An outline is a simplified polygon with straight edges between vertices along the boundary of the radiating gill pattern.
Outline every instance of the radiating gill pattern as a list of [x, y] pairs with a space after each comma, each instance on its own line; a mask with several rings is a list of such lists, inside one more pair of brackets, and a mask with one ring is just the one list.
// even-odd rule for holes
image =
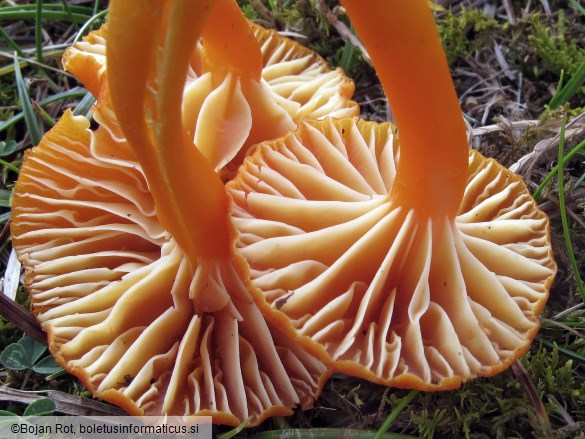
[[439, 217], [432, 219], [394, 204], [388, 195], [393, 184], [399, 152], [392, 125], [348, 119], [304, 122], [298, 131], [281, 140], [260, 145], [227, 188], [233, 200], [232, 215], [237, 232], [237, 252], [247, 261], [254, 294], [264, 312], [315, 353], [322, 353], [336, 369], [390, 385], [428, 389], [455, 387], [474, 377], [495, 374], [527, 349], [538, 328], [538, 316], [544, 305], [556, 268], [549, 243], [547, 218], [535, 205], [522, 181], [499, 164], [470, 151], [468, 182], [458, 215], [454, 221]]
[[[204, 71], [201, 59], [205, 55], [199, 44], [194, 54], [189, 75], [186, 79], [183, 104], [183, 124], [193, 137], [195, 143], [225, 180], [232, 178], [251, 146], [263, 141], [277, 138], [295, 129], [298, 122], [306, 118], [339, 117], [359, 115], [359, 107], [351, 98], [354, 91], [354, 83], [339, 69], [331, 70], [324, 59], [313, 52], [290, 40], [279, 36], [276, 32], [251, 24], [256, 37], [261, 44], [264, 65], [261, 81], [241, 77], [234, 72], [220, 71]], [[102, 80], [106, 65], [106, 52], [107, 28], [104, 26], [67, 50], [64, 56], [64, 67], [70, 71], [98, 98], [104, 95]]]
[[206, 71], [198, 57], [205, 57], [205, 51], [199, 46], [191, 64], [191, 74], [186, 84], [183, 103], [183, 124], [194, 137], [194, 142], [226, 181], [232, 178], [251, 148], [260, 142], [277, 138], [295, 129], [299, 121], [309, 118], [355, 116], [359, 114], [358, 104], [350, 100], [354, 90], [354, 83], [340, 69], [332, 70], [322, 58], [313, 52], [286, 38], [280, 37], [276, 31], [269, 31], [257, 25], [250, 24], [261, 47], [263, 63], [260, 82], [245, 76], [241, 77], [234, 72], [216, 71]]
[[291, 111], [296, 107], [291, 115], [296, 123], [304, 119], [318, 119], [326, 117], [350, 117], [359, 115], [358, 104], [350, 100], [354, 90], [354, 82], [346, 76], [341, 68], [331, 69], [325, 60], [316, 53], [289, 39], [282, 37], [274, 30], [268, 30], [256, 24], [251, 24], [252, 29], [261, 47], [263, 62], [262, 78], [273, 92], [290, 102], [284, 106]]
[[118, 128], [106, 108], [96, 111], [96, 119], [103, 125], [92, 133], [87, 120], [67, 112], [39, 146], [28, 153], [15, 190], [12, 227], [15, 248], [26, 270], [26, 286], [31, 295], [31, 307], [49, 336], [52, 352], [60, 363], [78, 376], [95, 395], [120, 406], [132, 414], [188, 416], [198, 414], [213, 415], [215, 422], [236, 425], [251, 416], [253, 426], [268, 416], [290, 414], [295, 404], [306, 408], [311, 405], [328, 375], [325, 366], [294, 344], [264, 319], [230, 261], [203, 261], [193, 270], [184, 254], [158, 222], [153, 201], [140, 167], [127, 144], [119, 136]]

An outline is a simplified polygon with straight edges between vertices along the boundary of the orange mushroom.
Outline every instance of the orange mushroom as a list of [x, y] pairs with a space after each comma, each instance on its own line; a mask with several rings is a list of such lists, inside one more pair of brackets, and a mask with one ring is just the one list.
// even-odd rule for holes
[[371, 0], [366, 8], [356, 0], [343, 0], [346, 10], [370, 55], [391, 104], [398, 127], [351, 119], [304, 122], [296, 133], [261, 145], [244, 163], [227, 189], [233, 199], [232, 219], [237, 230], [236, 250], [242, 258], [243, 277], [248, 277], [256, 301], [270, 320], [334, 369], [389, 385], [427, 390], [454, 388], [476, 376], [489, 376], [501, 371], [526, 351], [539, 328], [539, 318], [556, 271], [550, 242], [548, 218], [536, 205], [521, 179], [495, 162], [468, 148], [463, 120], [432, 15], [425, 0]]
[[309, 407], [330, 373], [321, 363], [283, 335], [281, 331], [266, 322], [234, 268], [228, 237], [227, 200], [222, 181], [181, 124], [183, 85], [194, 46], [215, 1], [192, 2], [187, 0], [150, 2], [113, 0], [110, 4], [106, 71], [86, 76], [100, 96], [94, 116], [100, 127], [91, 132], [88, 119], [67, 113], [26, 157], [15, 191], [12, 228], [14, 246], [26, 269], [25, 284], [31, 295], [31, 308], [48, 334], [51, 351], [61, 365], [79, 377], [94, 395], [118, 405], [133, 415], [212, 415], [215, 422], [236, 425], [249, 417], [253, 426], [269, 416], [290, 414], [295, 406]]
[[[323, 58], [291, 40], [247, 22], [234, 0], [221, 0], [214, 9], [203, 32], [202, 39], [192, 54], [189, 72], [184, 83], [184, 94], [182, 120], [197, 146], [226, 180], [232, 177], [251, 146], [259, 142], [279, 137], [295, 129], [300, 120], [310, 118], [355, 116], [360, 113], [357, 104], [350, 100], [354, 89], [353, 82], [339, 69], [331, 70]], [[64, 57], [64, 67], [80, 78], [94, 95], [100, 96], [107, 58], [105, 46], [109, 36], [105, 26], [68, 50]]]
[[297, 403], [306, 409], [311, 405], [328, 375], [323, 364], [303, 351], [263, 318], [231, 264], [200, 263], [194, 269], [174, 238], [162, 227], [142, 166], [117, 127], [96, 111], [95, 116], [101, 126], [94, 132], [89, 129], [89, 120], [67, 112], [36, 148], [27, 153], [15, 191], [12, 228], [14, 246], [26, 270], [25, 284], [33, 311], [48, 336], [50, 350], [61, 365], [79, 378], [94, 395], [117, 405], [133, 415], [211, 415], [216, 423], [235, 425], [250, 417], [254, 426], [270, 415], [288, 415]]

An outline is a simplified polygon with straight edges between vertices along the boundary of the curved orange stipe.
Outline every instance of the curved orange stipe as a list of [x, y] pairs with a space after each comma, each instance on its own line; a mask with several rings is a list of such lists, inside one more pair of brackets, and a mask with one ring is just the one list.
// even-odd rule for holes
[[366, 2], [355, 0], [342, 0], [351, 20], [370, 55], [396, 118], [401, 145], [401, 157], [396, 181], [392, 194], [397, 203], [425, 212], [430, 216], [445, 215], [454, 218], [459, 207], [466, 181], [468, 153], [465, 128], [457, 98], [433, 17], [426, 0], [373, 0]]
[[202, 35], [204, 51], [204, 61], [207, 71], [235, 71], [240, 74], [246, 74], [256, 81], [260, 80], [263, 63], [260, 47], [247, 21], [238, 6], [235, 0], [219, 0], [211, 13]]
[[[163, 225], [176, 239], [194, 264], [199, 257], [225, 257], [229, 251], [226, 218], [227, 201], [222, 183], [208, 162], [195, 147], [181, 124], [181, 100], [189, 59], [213, 5], [213, 0], [195, 2], [184, 0], [170, 2], [113, 0], [110, 5], [108, 57], [109, 61], [109, 84], [113, 106], [128, 141], [140, 159], [156, 203], [157, 213]], [[158, 50], [162, 40], [162, 50]]]

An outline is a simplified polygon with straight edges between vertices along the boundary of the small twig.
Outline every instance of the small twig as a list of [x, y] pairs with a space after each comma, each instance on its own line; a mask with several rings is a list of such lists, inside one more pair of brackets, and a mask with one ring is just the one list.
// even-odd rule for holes
[[[510, 170], [518, 174], [530, 174], [533, 167], [537, 164], [538, 158], [542, 156], [545, 152], [554, 147], [558, 147], [561, 135], [560, 130], [554, 137], [538, 142], [534, 148], [533, 151], [520, 158], [516, 163], [509, 167]], [[569, 138], [575, 135], [579, 135], [585, 131], [585, 127], [583, 127], [582, 123], [585, 118], [585, 111], [573, 119], [565, 126], [565, 138]], [[572, 127], [578, 125], [574, 128]]]
[[547, 397], [551, 403], [552, 402], [556, 407], [556, 412], [561, 415], [561, 416], [567, 424], [568, 425], [574, 424], [575, 421], [573, 419], [567, 411], [565, 407], [556, 399], [554, 395], [548, 393]]
[[575, 423], [574, 423], [558, 429], [553, 433], [552, 437], [556, 439], [563, 439], [568, 437], [572, 437], [576, 434], [582, 433], [585, 429], [585, 421], [580, 421]]
[[569, 308], [564, 310], [553, 316], [552, 317], [553, 320], [557, 320], [567, 315], [584, 307], [585, 303], [581, 302]]
[[[65, 71], [34, 60], [30, 58], [20, 58], [21, 62], [23, 62], [40, 66], [45, 69], [50, 70], [64, 76], [66, 76], [74, 79], [73, 75]], [[13, 54], [8, 53], [0, 50], [0, 57], [13, 58]]]
[[523, 76], [522, 72], [519, 72], [518, 77], [518, 85], [516, 94], [517, 98], [516, 103], [519, 107], [521, 104], [522, 88], [523, 80]]
[[27, 335], [47, 346], [47, 337], [45, 333], [41, 328], [38, 322], [32, 313], [20, 305], [3, 294], [0, 294], [0, 314], [22, 331]]
[[10, 228], [11, 220], [9, 219], [4, 225], [0, 233], [0, 242], [5, 242], [8, 238], [10, 235]]
[[[581, 217], [572, 210], [578, 208], [578, 204], [579, 204], [583, 197], [583, 190], [580, 190], [572, 196], [566, 196], [566, 206], [567, 212], [581, 227], [585, 228], [585, 223]], [[554, 219], [560, 216], [560, 204], [558, 198], [554, 197], [551, 194], [547, 195], [548, 201], [540, 204], [539, 208], [549, 215], [549, 219]]]
[[510, 81], [515, 79], [516, 70], [511, 69], [506, 59], [503, 51], [502, 46], [495, 42], [494, 43], [494, 52], [496, 59], [504, 74]]
[[118, 408], [96, 401], [84, 397], [72, 395], [67, 393], [54, 390], [40, 391], [24, 391], [15, 389], [8, 387], [0, 387], [0, 401], [7, 401], [26, 404], [29, 404], [39, 399], [48, 398], [55, 402], [56, 411], [65, 414], [83, 416], [126, 416], [125, 412]]
[[562, 323], [555, 320], [545, 318], [541, 318], [540, 321], [548, 323], [557, 326], [569, 332], [570, 332], [579, 338], [584, 339], [585, 341], [585, 335], [574, 329]]
[[482, 136], [486, 134], [498, 131], [506, 131], [513, 130], [524, 131], [529, 128], [535, 126], [539, 124], [539, 120], [521, 120], [523, 121], [507, 122], [507, 121], [502, 123], [474, 128], [473, 133], [474, 136]]
[[352, 44], [361, 51], [364, 59], [371, 67], [372, 64], [371, 60], [365, 48], [359, 40], [350, 30], [345, 24], [337, 19], [337, 14], [332, 11], [327, 5], [324, 0], [319, 0], [318, 7], [319, 12], [326, 18], [330, 25], [334, 27], [344, 41]]
[[[505, 73], [502, 69], [494, 74], [488, 77], [482, 79], [481, 75], [475, 74], [469, 74], [465, 76], [475, 77], [479, 80], [474, 85], [470, 87], [464, 92], [459, 96], [459, 101], [462, 102], [464, 98], [472, 92], [476, 92], [483, 91], [489, 89], [484, 89], [476, 90], [481, 86], [499, 77]], [[465, 74], [463, 69], [458, 69], [456, 74]]]

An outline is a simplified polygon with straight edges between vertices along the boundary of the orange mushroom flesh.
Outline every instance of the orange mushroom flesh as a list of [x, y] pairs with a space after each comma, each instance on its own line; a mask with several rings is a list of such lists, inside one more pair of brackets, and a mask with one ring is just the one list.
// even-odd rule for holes
[[[344, 75], [341, 69], [331, 70], [323, 59], [313, 52], [290, 40], [279, 36], [275, 31], [269, 31], [247, 22], [233, 0], [222, 0], [212, 12], [202, 36], [206, 40], [193, 52], [188, 79], [184, 82], [183, 123], [199, 149], [225, 180], [230, 180], [252, 146], [259, 142], [280, 136], [296, 128], [297, 123], [306, 118], [321, 118], [329, 115], [338, 117], [359, 115], [359, 109], [356, 103], [350, 100], [354, 87], [353, 82]], [[105, 67], [107, 60], [105, 47], [109, 32], [103, 27], [69, 49], [64, 56], [64, 66], [82, 81], [94, 95], [99, 97], [103, 89]]]
[[[262, 79], [263, 52], [258, 41], [245, 18], [234, 0], [223, 0], [213, 12], [202, 36], [201, 60], [195, 59], [193, 67], [203, 73], [188, 84], [185, 91], [183, 107], [183, 123], [194, 137], [195, 143], [217, 171], [221, 172], [223, 180], [229, 180], [246, 155], [250, 147], [261, 141], [279, 137], [295, 129], [300, 116], [309, 117], [299, 112], [299, 105], [293, 101], [280, 99]], [[356, 104], [349, 101], [354, 88], [339, 70], [335, 70], [333, 84], [323, 87], [314, 73], [309, 83], [300, 75], [296, 75], [300, 83], [299, 88], [304, 85], [310, 89], [303, 92], [310, 95], [316, 105], [328, 105], [324, 98], [337, 100], [337, 106], [344, 109], [345, 115], [357, 115], [359, 111]], [[325, 64], [318, 57], [312, 56], [309, 63]], [[337, 90], [333, 96], [326, 90]]]
[[[285, 337], [279, 329], [266, 322], [236, 272], [226, 241], [228, 232], [224, 190], [218, 175], [195, 147], [180, 122], [182, 86], [193, 47], [179, 40], [185, 34], [193, 46], [202, 27], [203, 9], [210, 4], [175, 1], [151, 4], [111, 1], [107, 72], [110, 88], [99, 74], [85, 76], [100, 86], [94, 116], [100, 127], [90, 132], [88, 119], [67, 113], [35, 149], [28, 153], [14, 193], [13, 244], [26, 269], [26, 287], [30, 291], [32, 309], [48, 334], [50, 349], [59, 363], [79, 377], [93, 394], [116, 404], [135, 415], [212, 415], [215, 422], [236, 425], [249, 417], [253, 426], [269, 416], [290, 414], [296, 405], [309, 408], [330, 373], [324, 365]], [[170, 44], [168, 53], [160, 49]], [[68, 62], [77, 63], [75, 55]]]
[[235, 1], [219, 1], [217, 5], [212, 12], [202, 35], [204, 51], [203, 63], [206, 71], [218, 72], [222, 70], [226, 74], [232, 72], [248, 77], [256, 81], [260, 81], [263, 64], [260, 47], [247, 21]]
[[[157, 206], [157, 212], [162, 224], [175, 238], [194, 265], [199, 258], [227, 257], [228, 243], [226, 217], [226, 198], [222, 183], [201, 153], [193, 145], [181, 123], [183, 82], [191, 55], [213, 5], [214, 1], [189, 2], [183, 1], [157, 2], [155, 6], [141, 2], [115, 1], [110, 5], [109, 32], [110, 42], [107, 47], [109, 84], [113, 108], [126, 138], [140, 160]], [[164, 14], [168, 14], [169, 25], [165, 28], [163, 21]], [[157, 88], [155, 97], [146, 91]], [[158, 44], [162, 44], [162, 52], [157, 52]], [[158, 35], [161, 41], [153, 39]]]
[[[539, 318], [556, 271], [546, 215], [539, 210], [522, 181], [499, 164], [467, 149], [463, 124], [431, 14], [426, 1], [370, 1], [367, 22], [356, 1], [343, 1], [358, 33], [363, 39], [384, 85], [387, 89], [398, 124], [398, 134], [392, 125], [345, 119], [303, 123], [296, 133], [259, 146], [227, 187], [233, 200], [232, 218], [237, 231], [235, 248], [242, 259], [243, 276], [248, 276], [254, 296], [267, 317], [334, 369], [389, 385], [426, 390], [454, 388], [475, 377], [492, 375], [504, 369], [527, 350], [539, 327]], [[405, 44], [408, 50], [383, 48]], [[422, 65], [416, 59], [421, 53]]]
[[48, 336], [49, 348], [59, 363], [67, 370], [78, 377], [95, 396], [120, 406], [131, 415], [170, 416], [211, 415], [215, 423], [236, 425], [250, 417], [253, 426], [270, 416], [290, 414], [295, 405], [309, 408], [329, 374], [323, 364], [286, 338], [282, 332], [264, 319], [232, 264], [202, 261], [194, 267], [158, 218], [154, 200], [141, 165], [115, 122], [106, 114], [107, 108], [95, 109], [94, 118], [100, 125], [96, 131], [89, 130], [89, 120], [67, 112], [36, 148], [27, 153], [15, 191], [12, 228], [14, 246], [26, 270], [25, 285], [30, 294], [31, 308]]
[[[452, 218], [457, 213], [466, 183], [467, 140], [465, 127], [458, 100], [431, 11], [426, 1], [401, 2], [397, 0], [371, 0], [365, 9], [363, 3], [355, 0], [343, 0], [343, 4], [356, 30], [366, 47], [391, 105], [400, 134], [402, 154], [392, 196], [399, 205], [413, 208], [432, 217], [445, 214]], [[430, 130], [421, 129], [421, 121], [434, 128]]]

